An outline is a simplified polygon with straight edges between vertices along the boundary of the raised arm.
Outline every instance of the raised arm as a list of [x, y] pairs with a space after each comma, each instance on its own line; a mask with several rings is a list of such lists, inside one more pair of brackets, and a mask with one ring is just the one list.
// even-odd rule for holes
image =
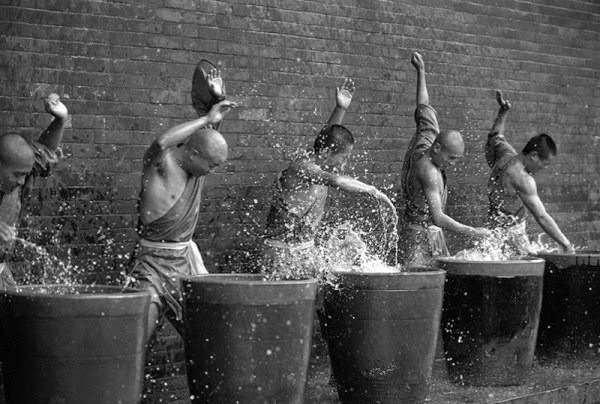
[[477, 228], [462, 224], [449, 216], [443, 210], [443, 205], [441, 196], [443, 187], [441, 175], [435, 173], [433, 168], [429, 169], [426, 167], [419, 167], [419, 174], [418, 176], [423, 188], [432, 220], [434, 225], [446, 230], [480, 239], [492, 234], [490, 230], [483, 228]]
[[485, 148], [485, 152], [486, 160], [489, 166], [493, 167], [497, 160], [508, 152], [513, 153], [517, 153], [514, 149], [506, 140], [504, 136], [504, 131], [506, 118], [511, 107], [510, 101], [504, 99], [501, 91], [496, 89], [496, 99], [499, 105], [499, 109], [498, 114], [494, 121], [491, 129], [488, 135]]
[[429, 97], [425, 77], [425, 69], [424, 62], [421, 55], [417, 52], [413, 52], [411, 59], [411, 63], [415, 68], [417, 72], [417, 82], [416, 105], [429, 105]]
[[555, 241], [560, 245], [564, 252], [570, 253], [574, 252], [574, 248], [570, 242], [562, 232], [552, 217], [547, 212], [541, 200], [538, 195], [537, 188], [534, 178], [525, 178], [514, 186], [515, 187], [521, 199], [533, 216], [536, 221], [545, 232]]
[[54, 117], [54, 120], [40, 136], [38, 142], [54, 151], [58, 148], [62, 139], [64, 130], [68, 117], [68, 111], [65, 105], [60, 101], [60, 97], [56, 94], [52, 93], [45, 99], [45, 110]]
[[158, 137], [154, 142], [163, 150], [179, 145], [189, 138], [195, 131], [209, 124], [215, 124], [221, 121], [226, 114], [233, 108], [238, 105], [234, 102], [225, 100], [213, 106], [207, 115], [194, 120], [177, 125], [169, 129]]
[[341, 125], [344, 116], [346, 111], [350, 104], [355, 90], [355, 86], [353, 81], [347, 78], [345, 78], [341, 88], [336, 88], [336, 105], [328, 121], [327, 120], [327, 125], [332, 125], [334, 124]]
[[497, 135], [502, 136], [504, 135], [504, 130], [506, 118], [507, 114], [511, 107], [510, 101], [504, 99], [501, 90], [496, 90], [496, 99], [499, 105], [499, 109], [498, 114], [492, 126], [489, 136], [493, 136]]

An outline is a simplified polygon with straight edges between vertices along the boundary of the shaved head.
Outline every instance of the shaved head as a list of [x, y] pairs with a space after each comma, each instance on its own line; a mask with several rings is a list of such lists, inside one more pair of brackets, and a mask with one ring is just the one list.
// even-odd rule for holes
[[431, 153], [432, 163], [441, 169], [444, 169], [455, 164], [457, 160], [463, 156], [465, 147], [460, 132], [453, 130], [446, 131], [443, 131], [438, 134], [431, 148]]
[[33, 166], [35, 159], [34, 153], [31, 147], [25, 139], [19, 135], [15, 134], [7, 134], [0, 137], [0, 164], [5, 167], [12, 167]]
[[194, 176], [202, 176], [211, 172], [226, 161], [228, 156], [228, 149], [226, 141], [222, 135], [216, 130], [207, 128], [198, 130], [190, 137], [185, 145], [184, 156], [182, 160], [182, 167], [190, 174]]
[[197, 151], [205, 158], [218, 159], [224, 161], [227, 159], [228, 153], [228, 147], [225, 139], [219, 132], [213, 129], [204, 128], [197, 131], [192, 135], [188, 141], [187, 146]]
[[464, 142], [461, 133], [455, 130], [448, 130], [440, 132], [436, 138], [435, 143], [439, 143], [443, 150], [450, 152], [453, 154], [458, 154], [462, 155], [464, 152]]
[[7, 134], [0, 137], [0, 192], [5, 193], [10, 193], [19, 187], [25, 184], [26, 177], [31, 173], [35, 160], [34, 152], [32, 148], [25, 139], [18, 135], [14, 134]]

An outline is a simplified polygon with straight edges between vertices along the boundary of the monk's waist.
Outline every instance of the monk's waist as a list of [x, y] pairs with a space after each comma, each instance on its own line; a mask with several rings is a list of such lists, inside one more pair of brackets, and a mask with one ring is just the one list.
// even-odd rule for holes
[[194, 243], [192, 239], [185, 241], [178, 242], [172, 241], [156, 241], [150, 240], [143, 238], [139, 238], [139, 245], [143, 248], [158, 249], [181, 250], [188, 247], [193, 243]]

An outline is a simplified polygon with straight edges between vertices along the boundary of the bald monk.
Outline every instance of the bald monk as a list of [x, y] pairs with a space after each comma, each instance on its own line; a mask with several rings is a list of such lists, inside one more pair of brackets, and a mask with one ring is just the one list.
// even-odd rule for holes
[[[221, 134], [209, 126], [219, 123], [227, 112], [237, 104], [226, 100], [213, 105], [207, 115], [171, 128], [158, 137], [149, 147], [144, 157], [141, 188], [138, 207], [139, 220], [138, 231], [140, 237], [138, 250], [132, 262], [131, 276], [135, 279], [133, 286], [148, 289], [152, 295], [148, 321], [148, 339], [153, 336], [158, 323], [164, 318], [169, 319], [182, 336], [183, 335], [181, 298], [179, 276], [207, 273], [197, 246], [192, 239], [198, 219], [201, 200], [201, 193], [205, 177], [226, 161], [228, 154], [227, 143]], [[220, 72], [212, 69], [207, 78], [213, 92], [217, 92], [221, 83]]]
[[58, 95], [53, 93], [49, 95], [45, 101], [45, 109], [54, 119], [44, 132], [40, 136], [38, 140], [30, 143], [18, 134], [6, 134], [0, 137], [0, 289], [15, 286], [15, 283], [9, 263], [18, 233], [17, 229], [21, 216], [23, 203], [26, 203], [26, 197], [35, 177], [44, 177], [49, 175], [52, 167], [57, 163], [59, 158], [57, 153], [61, 142], [68, 117], [68, 111]]
[[326, 125], [317, 136], [311, 151], [294, 161], [277, 176], [275, 194], [267, 219], [262, 255], [262, 271], [286, 278], [296, 278], [306, 276], [315, 276], [318, 264], [315, 259], [315, 236], [323, 216], [329, 187], [335, 187], [347, 192], [369, 194], [386, 204], [395, 213], [395, 208], [387, 196], [374, 187], [341, 173], [346, 162], [352, 152], [354, 141], [352, 133], [341, 124], [346, 111], [350, 104], [354, 91], [354, 82], [346, 78], [341, 88], [336, 88], [336, 105]]
[[440, 131], [435, 110], [429, 104], [429, 97], [426, 85], [424, 63], [421, 55], [415, 51], [410, 59], [417, 72], [417, 92], [415, 116], [417, 130], [410, 143], [404, 159], [401, 175], [401, 188], [404, 205], [404, 219], [399, 238], [399, 261], [406, 266], [427, 266], [433, 257], [449, 255], [443, 232], [446, 230], [478, 239], [489, 235], [490, 231], [484, 228], [476, 228], [458, 222], [444, 212], [447, 194], [447, 187], [445, 169], [452, 166], [464, 155], [464, 144], [461, 134], [455, 130]]
[[540, 134], [531, 138], [519, 154], [507, 141], [504, 135], [506, 117], [511, 107], [510, 101], [504, 99], [501, 91], [496, 89], [496, 98], [500, 108], [498, 114], [488, 135], [485, 150], [486, 160], [492, 170], [488, 183], [489, 211], [489, 221], [491, 227], [505, 229], [507, 243], [514, 248], [517, 253], [524, 254], [528, 253], [529, 239], [525, 229], [527, 211], [531, 212], [535, 220], [552, 239], [559, 244], [563, 252], [571, 253], [575, 250], [572, 245], [562, 232], [554, 220], [547, 212], [541, 200], [538, 195], [536, 182], [533, 176], [538, 172], [551, 164], [557, 153], [557, 147], [552, 138], [546, 134]]

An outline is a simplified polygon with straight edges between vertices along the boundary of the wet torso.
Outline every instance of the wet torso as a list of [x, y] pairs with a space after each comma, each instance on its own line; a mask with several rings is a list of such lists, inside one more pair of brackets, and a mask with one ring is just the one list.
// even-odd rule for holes
[[153, 241], [177, 242], [191, 240], [198, 220], [201, 200], [201, 193], [205, 176], [195, 177], [189, 175], [179, 167], [171, 155], [166, 153], [165, 157], [145, 167], [142, 179], [142, 189], [140, 193], [138, 209], [139, 217], [138, 231], [141, 237]]
[[313, 240], [318, 227], [323, 216], [328, 192], [328, 186], [315, 183], [303, 174], [303, 167], [307, 164], [312, 164], [309, 159], [301, 159], [292, 163], [287, 169], [280, 173], [275, 185], [275, 193], [267, 219], [266, 230], [266, 237], [289, 243], [297, 243]]
[[[402, 191], [405, 202], [404, 217], [405, 223], [413, 224], [426, 225], [432, 224], [432, 220], [430, 214], [426, 196], [421, 182], [417, 173], [417, 165], [422, 164], [432, 164], [427, 153], [434, 141], [436, 134], [432, 132], [408, 150], [406, 154], [402, 170]], [[439, 191], [443, 210], [445, 207], [447, 196], [447, 184], [445, 171], [441, 170], [436, 167], [436, 172], [439, 173], [440, 180], [435, 182], [441, 183], [442, 187]]]
[[[417, 174], [418, 164], [432, 164], [427, 153], [435, 141], [439, 132], [439, 126], [437, 120], [437, 113], [430, 105], [420, 104], [415, 108], [414, 117], [416, 125], [416, 130], [409, 144], [404, 160], [401, 175], [401, 191], [404, 204], [404, 220], [405, 224], [417, 224], [426, 226], [432, 223], [432, 221], [426, 197], [422, 185]], [[442, 184], [440, 191], [439, 189], [443, 209], [445, 206], [447, 193], [445, 172], [436, 167], [436, 171], [440, 176], [438, 183]]]

